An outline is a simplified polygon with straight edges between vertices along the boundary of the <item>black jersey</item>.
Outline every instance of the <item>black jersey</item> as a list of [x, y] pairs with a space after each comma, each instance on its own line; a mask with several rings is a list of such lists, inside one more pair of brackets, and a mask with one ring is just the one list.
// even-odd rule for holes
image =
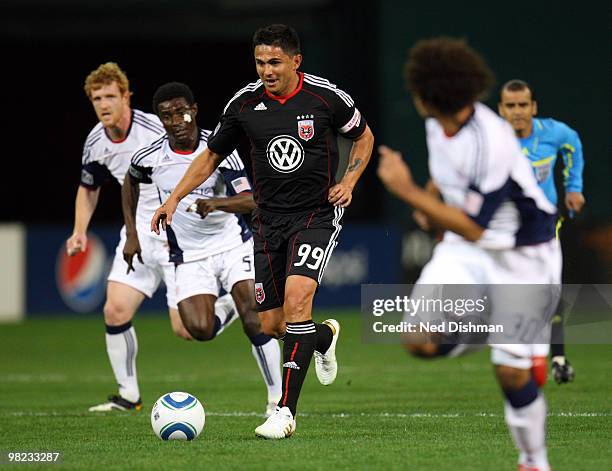
[[250, 84], [238, 91], [225, 107], [218, 126], [208, 140], [208, 147], [217, 154], [227, 155], [235, 149], [241, 136], [246, 135], [250, 140], [252, 151], [254, 198], [261, 210], [285, 214], [306, 211], [331, 205], [327, 201], [329, 188], [334, 185], [338, 162], [337, 133], [354, 140], [364, 132], [366, 123], [350, 96], [325, 79], [299, 72], [299, 84], [295, 91], [285, 97], [277, 97], [267, 92], [261, 80]]

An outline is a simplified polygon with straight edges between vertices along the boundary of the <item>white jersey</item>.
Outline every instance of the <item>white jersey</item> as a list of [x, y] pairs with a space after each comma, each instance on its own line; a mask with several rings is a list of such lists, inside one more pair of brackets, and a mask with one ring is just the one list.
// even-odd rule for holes
[[[556, 209], [548, 200], [536, 181], [528, 159], [521, 151], [511, 126], [483, 104], [476, 103], [474, 114], [455, 136], [448, 137], [439, 123], [433, 118], [426, 120], [426, 127], [430, 175], [448, 205], [462, 209], [477, 223], [485, 229], [483, 236], [476, 243], [485, 248], [502, 249], [545, 242], [553, 238]], [[447, 231], [444, 238], [450, 241], [462, 238], [458, 234]]]
[[[130, 164], [131, 157], [138, 149], [148, 145], [164, 133], [163, 127], [157, 116], [133, 109], [130, 126], [126, 137], [120, 141], [114, 141], [110, 139], [101, 123], [97, 124], [87, 137], [83, 151], [81, 178], [81, 185], [94, 190], [114, 177], [120, 185], [122, 185]], [[154, 213], [161, 203], [157, 190], [154, 185], [144, 184], [140, 186], [140, 195], [137, 210], [136, 220], [138, 233], [142, 235], [155, 235], [150, 230], [150, 223]]]
[[[196, 213], [186, 211], [198, 199], [209, 199], [215, 197], [226, 197], [247, 191], [252, 191], [242, 161], [235, 150], [223, 160], [219, 166], [208, 179], [181, 200], [173, 216], [172, 225], [167, 227], [167, 236], [170, 249], [170, 260], [176, 264], [199, 260], [238, 247], [251, 238], [251, 233], [242, 216], [217, 210], [210, 213], [203, 219]], [[205, 150], [210, 131], [200, 130], [200, 141], [196, 151], [187, 154], [173, 151], [169, 145], [168, 136], [164, 135], [147, 147], [140, 150], [133, 156], [129, 173], [137, 180], [143, 182], [154, 182], [164, 202], [175, 188], [196, 156]]]

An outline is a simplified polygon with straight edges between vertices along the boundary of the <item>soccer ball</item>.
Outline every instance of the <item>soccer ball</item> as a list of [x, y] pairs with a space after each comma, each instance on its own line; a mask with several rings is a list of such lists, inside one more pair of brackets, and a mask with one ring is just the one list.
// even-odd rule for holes
[[163, 440], [193, 440], [200, 434], [204, 427], [205, 421], [205, 414], [203, 406], [195, 396], [184, 392], [173, 392], [162, 395], [153, 406], [151, 414], [151, 422], [153, 430], [158, 437]]

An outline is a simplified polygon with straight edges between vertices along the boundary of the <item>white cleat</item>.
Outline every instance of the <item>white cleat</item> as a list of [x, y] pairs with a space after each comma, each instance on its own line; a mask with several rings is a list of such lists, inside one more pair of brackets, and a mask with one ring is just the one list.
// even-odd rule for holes
[[335, 352], [336, 346], [340, 331], [340, 324], [334, 319], [326, 319], [323, 323], [331, 328], [333, 334], [332, 341], [328, 350], [324, 354], [315, 350], [314, 354], [316, 375], [319, 381], [322, 385], [330, 385], [335, 381], [337, 374], [338, 367]]
[[267, 439], [281, 439], [290, 437], [294, 432], [296, 428], [296, 422], [291, 412], [288, 407], [276, 408], [272, 414], [264, 423], [255, 429], [255, 434], [260, 437]]

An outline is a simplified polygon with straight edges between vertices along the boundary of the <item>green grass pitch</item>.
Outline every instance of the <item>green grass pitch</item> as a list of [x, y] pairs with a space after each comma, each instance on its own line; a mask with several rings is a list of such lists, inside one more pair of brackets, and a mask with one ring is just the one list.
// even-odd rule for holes
[[[262, 422], [266, 392], [248, 344], [238, 322], [211, 343], [186, 342], [172, 336], [167, 317], [140, 315], [135, 319], [139, 344], [138, 370], [145, 409], [139, 413], [91, 414], [86, 409], [116, 391], [105, 349], [102, 319], [52, 318], [28, 321], [20, 325], [0, 326], [0, 451], [62, 451], [63, 463], [57, 469], [149, 470], [154, 469], [391, 469], [430, 470], [516, 470], [516, 454], [504, 422], [501, 396], [493, 378], [487, 351], [457, 359], [428, 362], [410, 358], [396, 345], [362, 344], [358, 314], [347, 312], [336, 314], [343, 328], [338, 347], [339, 375], [332, 387], [318, 385], [312, 364], [299, 403], [296, 435], [285, 441], [265, 441], [254, 437], [253, 429]], [[568, 347], [569, 356], [577, 370], [576, 383], [560, 386], [550, 382], [544, 388], [549, 405], [548, 436], [550, 461], [555, 471], [612, 469], [610, 446], [612, 439], [612, 345]], [[205, 432], [194, 442], [162, 442], [150, 430], [150, 406], [162, 393], [184, 389], [202, 400], [207, 413]]]

